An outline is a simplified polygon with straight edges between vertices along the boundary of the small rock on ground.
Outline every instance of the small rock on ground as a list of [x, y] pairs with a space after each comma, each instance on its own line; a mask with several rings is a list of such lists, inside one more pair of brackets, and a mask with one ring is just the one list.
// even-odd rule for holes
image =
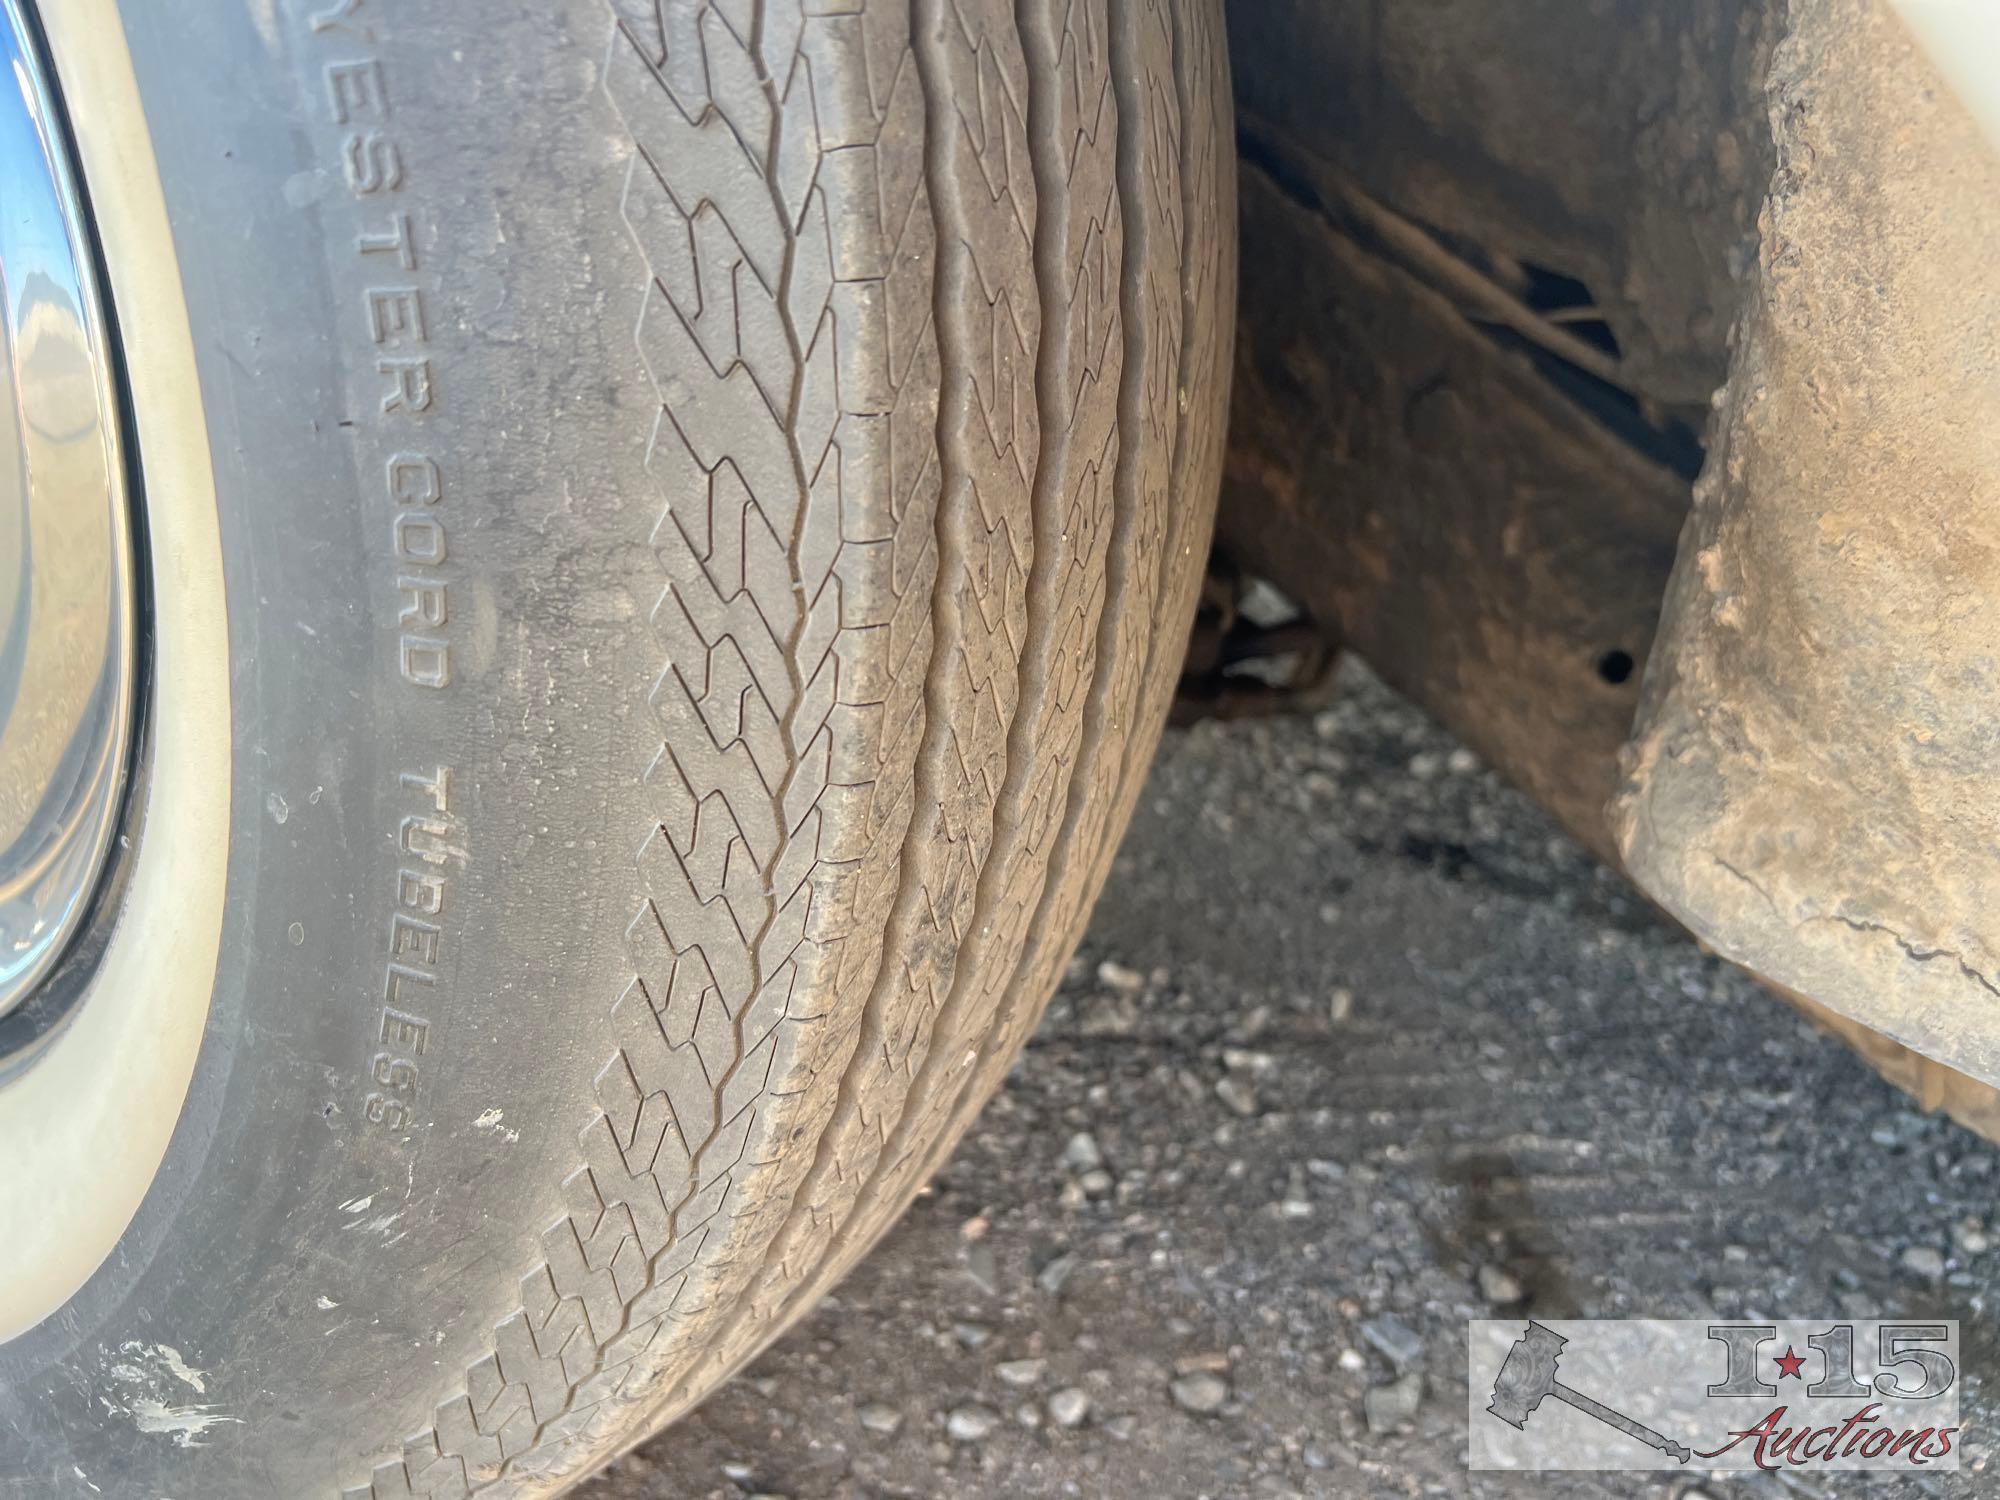
[[1370, 1388], [1364, 1395], [1364, 1412], [1369, 1432], [1376, 1434], [1391, 1432], [1407, 1425], [1415, 1416], [1423, 1396], [1423, 1376], [1412, 1371], [1384, 1385]]
[[1020, 1388], [1035, 1385], [1042, 1379], [1046, 1369], [1046, 1360], [1039, 1358], [1024, 1358], [999, 1363], [994, 1370], [999, 1379], [1008, 1385]]
[[865, 1430], [884, 1435], [893, 1435], [900, 1430], [904, 1419], [901, 1411], [895, 1407], [881, 1402], [871, 1402], [860, 1407], [857, 1413], [858, 1420]]
[[955, 1441], [968, 1443], [980, 1441], [989, 1435], [996, 1421], [994, 1413], [976, 1405], [955, 1408], [947, 1417], [946, 1432]]
[[1246, 1081], [1234, 1075], [1225, 1075], [1216, 1082], [1215, 1091], [1218, 1098], [1236, 1115], [1247, 1118], [1255, 1115], [1258, 1110], [1258, 1100], [1254, 1088]]
[[1087, 1393], [1076, 1387], [1065, 1387], [1051, 1394], [1046, 1404], [1050, 1418], [1058, 1427], [1073, 1428], [1081, 1424], [1089, 1413], [1091, 1402]]
[[1360, 1327], [1363, 1338], [1387, 1358], [1398, 1371], [1406, 1371], [1422, 1357], [1424, 1348], [1421, 1337], [1394, 1315], [1387, 1315], [1364, 1322]]
[[1086, 1172], [1100, 1167], [1104, 1164], [1101, 1150], [1094, 1136], [1089, 1131], [1078, 1131], [1070, 1137], [1064, 1149], [1063, 1163], [1073, 1171]]
[[1111, 960], [1105, 960], [1098, 965], [1097, 979], [1108, 988], [1122, 994], [1131, 995], [1139, 993], [1144, 988], [1145, 978], [1139, 971]]
[[1076, 1267], [1077, 1257], [1070, 1253], [1062, 1253], [1047, 1262], [1036, 1275], [1036, 1283], [1045, 1294], [1051, 1297], [1059, 1296]]
[[1196, 1414], [1211, 1414], [1220, 1409], [1227, 1400], [1229, 1392], [1228, 1384], [1220, 1376], [1208, 1371], [1196, 1371], [1178, 1377], [1172, 1381], [1170, 1388], [1173, 1401], [1184, 1410]]
[[1901, 1264], [1914, 1274], [1933, 1280], [1943, 1277], [1947, 1263], [1941, 1252], [1929, 1246], [1916, 1246], [1905, 1250], [1901, 1257]]

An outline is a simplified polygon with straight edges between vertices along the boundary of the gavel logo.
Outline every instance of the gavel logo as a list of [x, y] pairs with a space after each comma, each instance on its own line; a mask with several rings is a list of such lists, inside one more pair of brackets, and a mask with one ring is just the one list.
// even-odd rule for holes
[[1526, 1420], [1545, 1398], [1552, 1397], [1685, 1464], [1691, 1459], [1689, 1446], [1675, 1442], [1561, 1383], [1556, 1378], [1558, 1361], [1567, 1338], [1532, 1320], [1525, 1335], [1512, 1345], [1497, 1375], [1488, 1411], [1513, 1427], [1525, 1431]]

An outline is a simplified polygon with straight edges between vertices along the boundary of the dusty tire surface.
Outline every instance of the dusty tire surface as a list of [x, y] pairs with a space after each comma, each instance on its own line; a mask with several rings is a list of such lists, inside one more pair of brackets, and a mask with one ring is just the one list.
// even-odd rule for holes
[[[234, 686], [229, 895], [206, 1034], [165, 1162], [122, 1243], [64, 1308], [0, 1348], [0, 1494], [240, 1497], [549, 1496], [695, 1402], [808, 1307], [896, 1217], [1004, 1076], [1080, 934], [1163, 722], [1207, 548], [1223, 441], [1236, 264], [1230, 95], [1218, 0], [881, 0], [827, 7], [777, 0], [448, 5], [123, 6], [125, 38], [179, 258], [218, 492]], [[87, 162], [92, 101], [71, 97]]]

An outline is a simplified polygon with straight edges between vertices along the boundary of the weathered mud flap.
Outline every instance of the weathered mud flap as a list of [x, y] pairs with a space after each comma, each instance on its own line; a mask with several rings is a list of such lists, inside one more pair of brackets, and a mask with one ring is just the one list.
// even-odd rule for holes
[[1961, 100], [1890, 7], [1861, 0], [1794, 2], [1769, 88], [1778, 162], [1762, 223], [1760, 258], [1691, 518], [1683, 534], [1611, 816], [1624, 868], [1650, 894], [1727, 958], [1952, 1067], [2000, 1085], [2000, 276], [2000, 157], [1979, 127], [1980, 99]]

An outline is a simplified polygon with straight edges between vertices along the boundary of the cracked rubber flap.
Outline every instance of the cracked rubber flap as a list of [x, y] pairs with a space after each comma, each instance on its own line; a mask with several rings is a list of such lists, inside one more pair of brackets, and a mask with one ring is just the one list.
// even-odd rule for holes
[[1967, 269], [1988, 264], [2000, 221], [2000, 162], [1886, 5], [1843, 1], [1795, 8], [1768, 87], [1778, 160], [1763, 218], [1761, 255], [1692, 515], [1684, 534], [1613, 817], [1626, 868], [1645, 889], [1726, 957], [1985, 1082], [2000, 1082], [2000, 802], [1995, 796], [1995, 642], [2000, 640], [2000, 384], [1992, 335], [1997, 296]]

